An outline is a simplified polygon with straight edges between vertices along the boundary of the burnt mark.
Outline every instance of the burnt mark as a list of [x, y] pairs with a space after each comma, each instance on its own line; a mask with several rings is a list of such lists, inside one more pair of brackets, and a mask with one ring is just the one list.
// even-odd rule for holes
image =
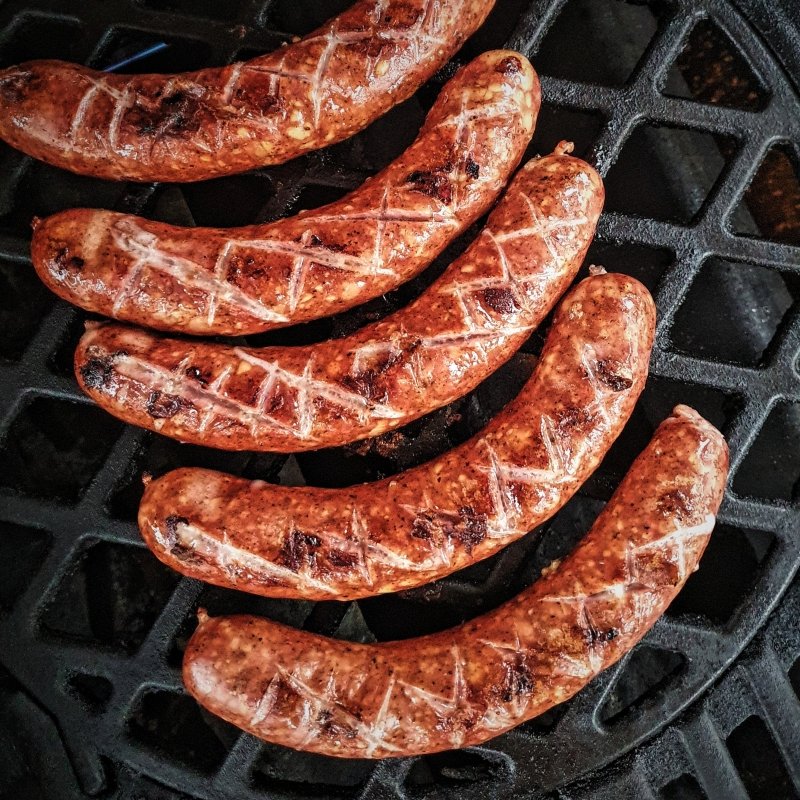
[[206, 108], [198, 94], [179, 89], [164, 97], [151, 101], [144, 97], [138, 97], [132, 108], [125, 114], [124, 124], [142, 136], [152, 136], [157, 140], [163, 138], [182, 138], [199, 131], [202, 125], [203, 119], [207, 114]]
[[412, 190], [437, 199], [444, 204], [451, 204], [453, 196], [453, 188], [452, 183], [444, 168], [438, 170], [410, 172], [405, 181], [412, 185]]
[[478, 163], [474, 161], [471, 157], [467, 157], [465, 165], [465, 169], [468, 176], [473, 179], [478, 179], [480, 174], [480, 167]]
[[334, 720], [332, 712], [326, 709], [321, 711], [316, 719], [321, 733], [325, 736], [334, 739], [352, 739], [356, 738], [357, 734], [356, 730], [348, 725]]
[[604, 645], [614, 640], [619, 635], [620, 631], [612, 627], [605, 630], [599, 630], [591, 626], [587, 629], [586, 637], [587, 643], [591, 646], [598, 644]]
[[316, 561], [316, 553], [321, 545], [321, 540], [318, 536], [294, 529], [285, 539], [277, 559], [279, 563], [285, 566], [293, 572], [298, 572], [303, 565], [313, 566]]
[[368, 369], [361, 371], [353, 376], [349, 375], [344, 377], [341, 382], [343, 386], [372, 402], [385, 403], [388, 399], [388, 391], [385, 385], [382, 386], [379, 381], [381, 373], [375, 369]]
[[200, 367], [194, 366], [189, 366], [185, 371], [185, 375], [189, 378], [198, 382], [201, 386], [206, 387], [211, 379], [211, 374], [207, 371], [204, 372]]
[[487, 306], [498, 313], [505, 314], [509, 314], [513, 313], [519, 309], [516, 299], [512, 291], [506, 288], [488, 288], [482, 291], [482, 300]]
[[340, 550], [331, 550], [328, 555], [329, 563], [336, 568], [347, 569], [351, 568], [359, 562], [359, 558], [357, 554]]
[[173, 417], [181, 410], [188, 405], [187, 401], [182, 397], [161, 392], [157, 390], [151, 392], [146, 405], [146, 412], [154, 419], [169, 419]]
[[459, 515], [463, 524], [453, 533], [464, 545], [468, 553], [471, 553], [473, 548], [484, 540], [487, 534], [488, 528], [488, 518], [486, 514], [476, 513], [472, 506], [464, 506], [459, 509]]
[[267, 92], [263, 93], [239, 86], [236, 90], [233, 96], [234, 104], [245, 105], [249, 108], [253, 108], [263, 114], [270, 114], [284, 112], [286, 105], [284, 100], [281, 96]]
[[534, 676], [525, 654], [520, 652], [515, 654], [512, 660], [503, 662], [504, 676], [500, 695], [503, 702], [510, 702], [518, 697], [532, 694], [535, 688]]
[[109, 384], [113, 376], [113, 357], [106, 357], [104, 358], [91, 358], [80, 367], [80, 372], [82, 380], [85, 386], [90, 389], [101, 389]]
[[602, 383], [607, 386], [613, 391], [618, 392], [628, 389], [633, 385], [633, 378], [619, 374], [622, 366], [619, 362], [609, 359], [601, 359], [596, 362], [595, 367], [595, 374]]
[[556, 415], [558, 423], [559, 429], [565, 432], [573, 432], [585, 429], [592, 421], [591, 415], [584, 409], [576, 407], [568, 407], [558, 411]]
[[258, 263], [254, 257], [250, 256], [245, 257], [236, 255], [230, 258], [228, 264], [228, 269], [226, 277], [227, 282], [238, 286], [242, 279], [246, 279], [251, 280], [260, 278], [264, 276], [266, 271], [262, 268], [258, 266]]
[[680, 489], [675, 489], [664, 494], [658, 498], [657, 505], [658, 510], [666, 517], [676, 517], [682, 521], [689, 517], [693, 510], [693, 503], [690, 494]]
[[68, 246], [64, 245], [59, 247], [51, 258], [51, 263], [54, 269], [53, 270], [60, 278], [71, 272], [80, 272], [85, 265], [85, 259], [72, 254]]
[[33, 72], [22, 72], [0, 78], [0, 98], [6, 103], [10, 105], [14, 105], [22, 103], [26, 98], [28, 94], [35, 91], [42, 82]]
[[469, 554], [474, 548], [484, 540], [488, 532], [488, 518], [486, 514], [476, 512], [472, 506], [464, 506], [459, 509], [457, 514], [452, 514], [441, 512], [419, 512], [412, 523], [411, 536], [423, 540], [431, 540], [440, 537], [461, 542]]
[[494, 70], [502, 75], [509, 76], [517, 74], [522, 70], [522, 65], [518, 57], [513, 56], [509, 56], [500, 61]]
[[183, 516], [171, 515], [165, 518], [165, 527], [170, 540], [174, 540], [177, 535], [177, 526], [181, 524], [185, 525], [189, 525], [189, 519]]
[[316, 234], [312, 234], [309, 241], [309, 244], [314, 247], [319, 247], [329, 251], [338, 253], [344, 251], [345, 247], [339, 244], [331, 243], [325, 241]]
[[415, 3], [393, 3], [390, 8], [386, 9], [382, 14], [380, 20], [380, 26], [395, 29], [408, 29], [413, 27], [419, 20], [422, 13]]

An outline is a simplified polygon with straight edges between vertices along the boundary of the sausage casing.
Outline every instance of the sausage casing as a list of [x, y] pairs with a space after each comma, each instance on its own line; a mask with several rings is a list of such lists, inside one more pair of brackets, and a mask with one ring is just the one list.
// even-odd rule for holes
[[551, 517], [593, 472], [628, 419], [646, 380], [655, 321], [655, 308], [647, 289], [629, 276], [600, 274], [582, 281], [560, 304], [535, 372], [515, 400], [472, 440], [428, 463], [381, 481], [343, 489], [277, 486], [200, 469], [178, 469], [148, 484], [140, 507], [139, 526], [146, 543], [163, 562], [189, 576], [215, 584], [272, 597], [348, 600], [422, 585], [487, 557]]
[[696, 567], [709, 538], [726, 483], [728, 452], [722, 435], [694, 411], [680, 405], [657, 431], [583, 541], [565, 560], [549, 569], [532, 586], [499, 608], [450, 631], [398, 642], [364, 644], [333, 640], [251, 616], [208, 618], [204, 613], [184, 655], [183, 676], [188, 691], [208, 710], [268, 741], [332, 756], [368, 758], [415, 755], [481, 743], [569, 698], [636, 644], [660, 616]]
[[147, 181], [196, 181], [281, 162], [350, 137], [407, 97], [434, 74], [482, 23], [495, 0], [363, 0], [301, 40], [253, 60], [224, 67], [173, 75], [113, 75], [58, 61], [35, 61], [0, 71], [0, 138], [27, 154], [64, 169], [108, 179]]
[[603, 201], [602, 180], [589, 165], [558, 150], [555, 154], [529, 162], [520, 170], [479, 237], [428, 290], [409, 306], [344, 338], [301, 347], [248, 348], [163, 338], [119, 325], [99, 325], [85, 332], [75, 355], [76, 374], [82, 389], [105, 409], [128, 422], [185, 441], [230, 450], [301, 451], [342, 444], [386, 432], [407, 423], [467, 393], [513, 355], [573, 280], [592, 238]]
[[489, 209], [518, 165], [529, 142], [540, 103], [539, 81], [528, 60], [512, 51], [490, 51], [478, 57], [460, 71], [444, 87], [415, 142], [391, 165], [340, 201], [275, 222], [238, 228], [183, 228], [110, 211], [73, 208], [36, 223], [31, 248], [32, 262], [45, 284], [65, 300], [93, 312], [143, 326], [195, 334], [244, 335], [334, 314], [386, 293], [418, 274], [445, 246]]

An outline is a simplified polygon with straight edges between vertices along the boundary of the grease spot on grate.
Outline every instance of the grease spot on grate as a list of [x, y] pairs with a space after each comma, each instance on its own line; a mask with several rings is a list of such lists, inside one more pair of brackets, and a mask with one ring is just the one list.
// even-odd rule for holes
[[68, 680], [68, 690], [75, 696], [79, 698], [91, 713], [100, 713], [104, 711], [113, 694], [113, 685], [109, 680], [101, 676], [81, 673], [71, 676]]
[[707, 796], [703, 791], [694, 776], [687, 773], [682, 775], [669, 783], [660, 790], [659, 795], [660, 800], [707, 800]]
[[204, 774], [211, 774], [220, 766], [229, 748], [239, 735], [239, 730], [217, 718], [212, 719], [204, 713], [193, 699], [187, 696], [164, 690], [145, 690], [139, 697], [127, 725], [129, 734], [135, 739], [159, 754], [188, 765]]
[[161, 610], [171, 595], [179, 579], [177, 574], [162, 565], [145, 549], [99, 541], [86, 548], [75, 558], [52, 596], [48, 598], [41, 614], [41, 625], [48, 632], [59, 636], [102, 645], [132, 653], [141, 645]]
[[212, 19], [227, 21], [236, 18], [242, 6], [242, 0], [226, 0], [222, 3], [217, 0], [136, 0], [137, 4], [145, 9], [160, 12], [183, 14], [194, 17], [204, 17]]
[[107, 31], [92, 58], [92, 67], [103, 69], [120, 63], [163, 42], [170, 46], [144, 58], [138, 59], [120, 68], [119, 72], [127, 74], [162, 73], [175, 73], [223, 65], [214, 63], [213, 51], [210, 45], [201, 40], [173, 34], [155, 33], [135, 28], [115, 27]]
[[800, 490], [800, 403], [780, 402], [772, 411], [734, 476], [733, 489], [737, 494], [773, 500], [796, 501]]
[[[609, 272], [618, 272], [630, 275], [643, 283], [652, 294], [656, 291], [664, 274], [673, 263], [675, 256], [671, 250], [664, 248], [655, 248], [633, 243], [621, 243], [595, 239], [590, 248], [584, 261], [585, 265], [593, 264], [602, 266]], [[584, 276], [583, 271], [579, 278]]]
[[441, 789], [462, 786], [473, 786], [480, 783], [493, 783], [495, 792], [512, 777], [508, 762], [500, 757], [492, 759], [490, 750], [467, 749], [458, 751], [450, 751], [421, 757], [415, 760], [406, 777], [405, 786], [410, 798], [423, 798], [432, 800], [439, 797]]
[[303, 799], [311, 796], [345, 798], [355, 798], [360, 796], [360, 791], [375, 768], [375, 761], [363, 759], [332, 759], [312, 753], [294, 752], [266, 743], [252, 770], [251, 781], [254, 788], [271, 796], [273, 792], [283, 797]]
[[780, 143], [770, 148], [758, 168], [740, 203], [731, 218], [731, 224], [736, 234], [764, 238], [791, 245], [800, 245], [800, 158], [794, 145]]
[[73, 504], [80, 499], [122, 430], [123, 425], [100, 409], [92, 406], [48, 397], [38, 397], [27, 404], [13, 421], [0, 451], [0, 485], [26, 495]]
[[62, 59], [72, 61], [82, 61], [86, 54], [87, 42], [83, 28], [78, 22], [68, 17], [56, 17], [33, 14], [22, 14], [15, 19], [10, 26], [0, 33], [0, 68], [35, 59]]
[[546, 36], [535, 58], [535, 65], [543, 74], [574, 81], [608, 85], [622, 85], [629, 78], [657, 30], [657, 19], [650, 7], [614, 0], [570, 0]]
[[214, 180], [185, 184], [180, 189], [194, 221], [197, 226], [224, 227], [244, 226], [260, 221], [259, 213], [267, 203], [273, 194], [272, 183], [261, 175], [248, 174], [221, 178]]
[[645, 123], [637, 127], [626, 142], [617, 161], [611, 168], [606, 178], [606, 211], [614, 211], [640, 218], [647, 217], [686, 224], [696, 215], [722, 171], [726, 161], [721, 152], [732, 153], [735, 147], [733, 138], [682, 128], [675, 128]]
[[32, 578], [37, 572], [50, 546], [51, 536], [48, 532], [37, 528], [27, 527], [7, 522], [0, 522], [0, 609], [7, 610], [13, 607], [14, 603], [27, 588]]
[[[692, 615], [702, 617], [701, 623], [726, 624], [731, 620], [739, 607], [750, 595], [758, 580], [763, 564], [770, 554], [775, 538], [772, 532], [739, 528], [719, 523], [715, 528], [697, 571], [691, 575], [685, 586], [665, 612], [670, 616]], [[720, 574], [725, 574], [725, 581], [720, 580]]]
[[559, 142], [567, 138], [575, 144], [574, 156], [585, 158], [601, 129], [606, 118], [600, 113], [574, 109], [543, 102], [538, 118], [532, 141], [522, 161], [524, 163], [536, 154], [550, 154]]
[[646, 705], [654, 705], [670, 684], [682, 670], [687, 660], [682, 654], [661, 648], [642, 644], [636, 647], [603, 704], [599, 713], [600, 721], [606, 725], [615, 725], [627, 718], [630, 714]]
[[770, 94], [740, 51], [726, 34], [710, 19], [702, 19], [691, 31], [680, 54], [666, 74], [662, 91], [668, 95], [696, 100], [700, 102], [756, 111], [766, 107]]
[[797, 800], [798, 795], [794, 789], [781, 756], [770, 733], [765, 724], [759, 717], [752, 715], [739, 725], [727, 738], [726, 744], [741, 778], [747, 790], [750, 800]]
[[53, 296], [43, 285], [30, 265], [0, 260], [0, 295], [3, 299], [0, 309], [0, 358], [8, 360], [18, 360], [41, 323], [43, 317], [53, 303]]
[[[714, 256], [705, 261], [693, 282], [683, 302], [676, 313], [670, 333], [672, 343], [676, 349], [689, 354], [724, 362], [755, 366], [763, 363], [770, 344], [779, 330], [788, 312], [800, 298], [800, 283], [793, 277], [765, 267], [730, 261]], [[711, 308], [717, 313], [709, 314]]]

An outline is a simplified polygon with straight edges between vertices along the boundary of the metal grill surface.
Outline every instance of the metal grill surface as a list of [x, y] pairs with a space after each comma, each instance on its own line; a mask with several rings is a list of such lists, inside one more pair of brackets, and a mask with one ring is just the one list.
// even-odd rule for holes
[[[800, 557], [800, 378], [796, 361], [800, 352], [800, 99], [789, 74], [800, 64], [800, 38], [777, 4], [692, 0], [629, 4], [620, 0], [500, 0], [487, 24], [445, 69], [408, 101], [352, 140], [281, 166], [190, 186], [116, 184], [72, 176], [0, 147], [0, 748], [0, 795], [23, 798], [422, 798], [786, 798], [800, 795], [800, 584], [791, 585]], [[521, 387], [543, 338], [538, 332], [517, 357], [471, 395], [397, 433], [355, 446], [288, 457], [224, 453], [180, 445], [118, 423], [85, 401], [71, 376], [71, 356], [87, 315], [53, 299], [39, 284], [28, 262], [29, 219], [73, 206], [108, 207], [184, 224], [234, 225], [272, 219], [338, 198], [403, 151], [452, 69], [485, 49], [502, 45], [526, 52], [542, 75], [545, 102], [530, 156], [570, 137], [607, 179], [608, 203], [588, 260], [643, 279], [656, 296], [660, 320], [649, 385], [630, 424], [598, 473], [543, 532], [462, 573], [419, 590], [348, 604], [269, 601], [209, 587], [167, 571], [143, 547], [134, 523], [142, 474], [194, 463], [287, 484], [341, 485], [381, 477], [428, 459], [476, 432]], [[336, 761], [264, 744], [201, 711], [181, 689], [179, 662], [198, 604], [215, 614], [247, 610], [320, 633], [365, 641], [407, 637], [456, 624], [510, 598], [578, 540], [661, 418], [679, 401], [691, 404], [724, 430], [733, 451], [730, 484], [709, 551], [679, 599], [637, 648], [570, 702], [482, 747], [427, 757], [373, 763]], [[127, 64], [127, 71], [171, 71], [225, 63], [275, 47], [346, 7], [350, 0], [3, 0], [0, 4], [0, 66], [35, 57], [60, 57], [107, 69], [153, 47], [150, 55]], [[474, 228], [421, 277], [394, 293], [344, 315], [249, 340], [257, 343], [304, 342], [339, 336], [408, 302], [467, 244]], [[776, 30], [767, 44], [755, 26], [767, 18]]]

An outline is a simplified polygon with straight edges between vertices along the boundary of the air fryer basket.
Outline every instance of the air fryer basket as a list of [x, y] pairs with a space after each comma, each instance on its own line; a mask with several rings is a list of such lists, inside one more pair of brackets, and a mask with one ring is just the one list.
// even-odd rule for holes
[[[287, 164], [210, 182], [183, 186], [109, 183], [59, 172], [0, 145], [0, 745], [0, 798], [124, 798], [128, 799], [468, 798], [787, 798], [800, 796], [800, 583], [792, 581], [800, 556], [800, 375], [800, 176], [800, 39], [792, 0], [667, 0], [639, 4], [619, 0], [499, 0], [489, 20], [450, 64], [412, 98], [352, 140]], [[295, 456], [232, 454], [185, 446], [123, 425], [86, 402], [71, 375], [71, 357], [87, 316], [48, 295], [28, 265], [29, 219], [73, 206], [111, 207], [183, 224], [234, 225], [275, 218], [340, 197], [403, 150], [452, 70], [483, 50], [501, 45], [521, 49], [541, 72], [545, 102], [530, 156], [570, 137], [607, 179], [608, 201], [588, 262], [635, 274], [655, 293], [660, 319], [650, 382], [630, 424], [597, 474], [551, 523], [488, 561], [425, 588], [354, 603], [269, 601], [206, 586], [168, 571], [142, 545], [134, 522], [142, 475], [193, 463], [288, 484], [344, 485], [393, 473], [442, 452], [477, 431], [522, 386], [543, 338], [538, 332], [515, 358], [470, 396], [400, 431], [359, 445]], [[578, 540], [658, 423], [677, 402], [690, 403], [724, 430], [732, 449], [731, 479], [717, 529], [699, 570], [643, 643], [573, 700], [486, 745], [434, 756], [374, 763], [337, 761], [264, 744], [200, 710], [180, 686], [179, 662], [199, 604], [214, 614], [248, 610], [312, 631], [364, 641], [407, 637], [456, 624], [510, 598]], [[172, 71], [224, 63], [275, 47], [349, 5], [350, 0], [3, 0], [0, 4], [0, 66], [36, 57], [60, 57], [106, 68], [128, 61], [128, 71]], [[477, 225], [420, 278], [396, 292], [336, 318], [258, 337], [251, 342], [305, 342], [341, 335], [408, 302], [466, 245]]]

